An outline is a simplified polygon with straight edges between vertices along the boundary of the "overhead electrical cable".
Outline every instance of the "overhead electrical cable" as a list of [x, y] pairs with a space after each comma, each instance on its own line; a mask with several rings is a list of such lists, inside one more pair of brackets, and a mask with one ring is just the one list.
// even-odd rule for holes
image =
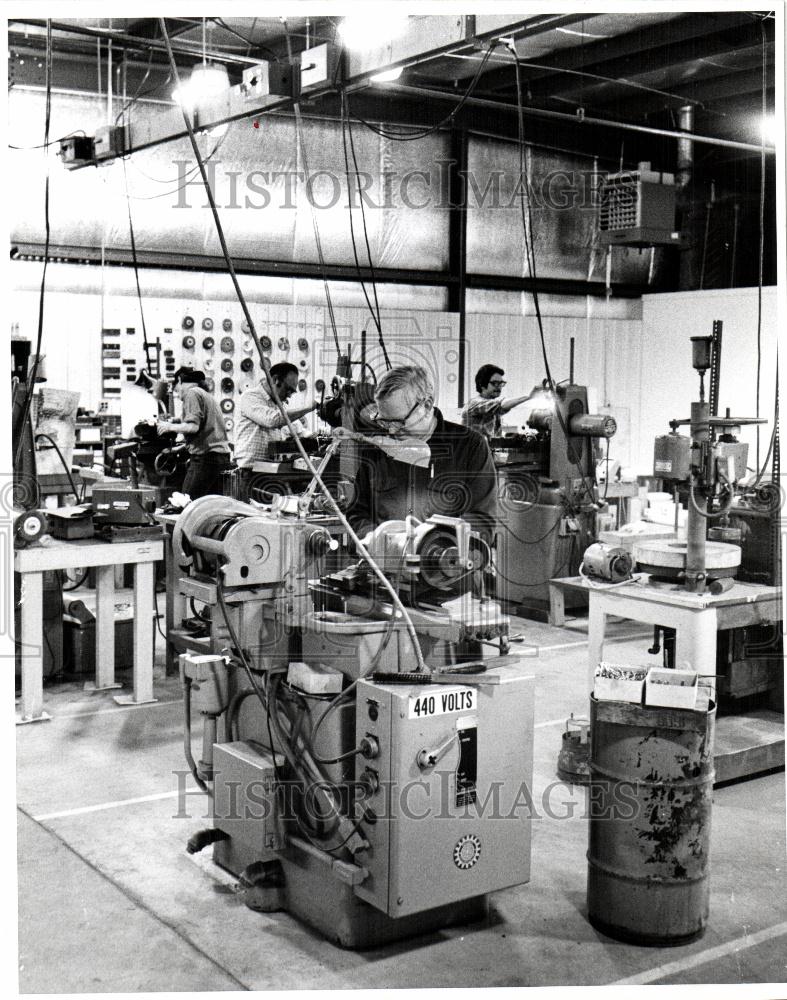
[[[363, 192], [359, 183], [359, 169], [353, 148], [354, 174], [350, 171], [348, 151], [348, 129], [346, 95], [343, 91], [341, 98], [341, 118], [343, 149], [348, 192], [348, 208], [352, 249], [359, 282], [368, 308], [378, 333], [378, 340], [382, 349], [387, 370], [391, 367], [383, 337], [380, 311], [373, 265], [368, 238], [365, 213], [363, 206]], [[374, 306], [371, 301], [364, 280], [358, 254], [353, 215], [353, 177], [359, 196], [368, 261], [374, 297]]]
[[[210, 206], [223, 256], [236, 294], [258, 354], [269, 392], [282, 417], [307, 468], [361, 556], [365, 560], [390, 596], [396, 608], [401, 615], [412, 643], [412, 653], [416, 661], [418, 670], [426, 671], [426, 667], [412, 620], [395, 589], [388, 580], [350, 524], [317, 470], [303, 445], [298, 431], [284, 407], [269, 373], [261, 343], [228, 250], [224, 233], [215, 200], [198, 146], [190, 117], [186, 109], [182, 108], [184, 121], [195, 158], [199, 165], [203, 183]], [[176, 81], [179, 85], [179, 77], [165, 21], [162, 17], [160, 21], [163, 37]]]
[[[520, 61], [513, 42], [507, 47], [515, 63], [517, 101], [520, 175], [519, 182], [519, 201], [526, 258], [531, 282], [531, 293], [534, 305], [545, 371], [549, 388], [554, 395], [557, 391], [548, 361], [543, 322], [537, 288], [536, 258], [533, 232], [532, 201], [525, 152], [524, 109], [520, 70]], [[554, 412], [567, 443], [569, 456], [579, 472], [588, 500], [592, 503], [596, 502], [592, 488], [582, 467], [571, 440], [571, 435], [558, 406], [555, 405]]]
[[467, 89], [455, 107], [440, 121], [432, 126], [422, 127], [414, 126], [407, 131], [392, 131], [381, 125], [372, 123], [355, 114], [355, 119], [370, 130], [383, 137], [395, 141], [414, 141], [422, 139], [439, 131], [454, 120], [472, 94], [497, 42], [491, 43], [480, 62]]
[[25, 440], [25, 428], [29, 418], [35, 384], [40, 362], [43, 334], [46, 282], [51, 232], [50, 219], [50, 159], [48, 149], [50, 142], [53, 50], [51, 20], [47, 19], [45, 85], [46, 89], [44, 142], [43, 147], [46, 167], [44, 203], [45, 235], [44, 256], [40, 289], [36, 344], [34, 358], [28, 378], [28, 390], [19, 427], [19, 436], [14, 458], [14, 469], [18, 468], [23, 444]]

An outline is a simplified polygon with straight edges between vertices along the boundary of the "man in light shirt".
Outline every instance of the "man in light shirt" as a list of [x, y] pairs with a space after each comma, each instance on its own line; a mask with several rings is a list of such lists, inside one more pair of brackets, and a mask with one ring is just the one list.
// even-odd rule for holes
[[478, 395], [469, 400], [462, 413], [462, 420], [465, 425], [484, 435], [488, 441], [500, 435], [502, 430], [502, 415], [532, 398], [528, 395], [522, 397], [502, 398], [502, 390], [506, 383], [503, 377], [505, 373], [503, 369], [491, 364], [486, 364], [480, 367], [475, 377], [475, 384]]
[[[270, 444], [285, 438], [286, 422], [268, 388], [267, 380], [263, 377], [257, 386], [248, 389], [240, 396], [239, 417], [235, 433], [235, 458], [241, 473], [241, 496], [247, 500], [254, 462], [272, 460]], [[281, 362], [270, 367], [269, 374], [280, 400], [284, 405], [298, 390], [299, 371], [293, 363]], [[302, 407], [286, 411], [291, 421], [301, 421], [301, 425], [306, 428], [302, 418], [319, 408], [319, 401], [314, 401]]]

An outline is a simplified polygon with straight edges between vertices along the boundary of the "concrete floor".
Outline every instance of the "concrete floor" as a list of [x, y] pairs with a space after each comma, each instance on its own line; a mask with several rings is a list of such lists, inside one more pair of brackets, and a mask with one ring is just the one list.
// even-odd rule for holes
[[[46, 687], [45, 700], [53, 721], [17, 728], [19, 935], [19, 990], [28, 993], [528, 986], [624, 984], [777, 983], [787, 982], [787, 935], [784, 773], [715, 790], [712, 822], [710, 919], [704, 938], [683, 947], [652, 949], [618, 943], [593, 930], [585, 916], [587, 826], [584, 791], [557, 784], [550, 793], [553, 817], [544, 815], [533, 823], [531, 883], [495, 894], [487, 920], [370, 951], [350, 952], [337, 948], [286, 914], [260, 914], [247, 909], [234, 890], [234, 879], [213, 866], [208, 856], [186, 854], [187, 837], [209, 824], [205, 801], [189, 778], [188, 818], [178, 818], [176, 773], [184, 771], [179, 684], [164, 676], [159, 652], [155, 683], [158, 704], [122, 709], [106, 694], [84, 694], [80, 682]], [[538, 798], [556, 779], [555, 768], [564, 722], [570, 711], [586, 712], [586, 622], [579, 617], [562, 629], [517, 620], [511, 630], [525, 632], [537, 685], [533, 794]], [[637, 624], [615, 622], [616, 658], [647, 662], [648, 637]]]

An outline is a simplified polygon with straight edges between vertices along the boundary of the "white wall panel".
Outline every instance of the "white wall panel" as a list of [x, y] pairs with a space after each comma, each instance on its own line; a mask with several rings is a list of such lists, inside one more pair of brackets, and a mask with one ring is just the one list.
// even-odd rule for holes
[[[631, 463], [632, 413], [638, 401], [641, 345], [641, 322], [546, 315], [543, 319], [547, 355], [552, 376], [558, 382], [569, 378], [571, 339], [574, 338], [574, 378], [576, 383], [588, 386], [590, 410], [612, 414], [618, 422], [618, 432], [610, 443], [610, 457], [627, 466]], [[497, 364], [505, 370], [507, 383], [504, 395], [511, 397], [526, 395], [546, 376], [537, 322], [530, 316], [475, 314], [467, 317], [466, 384], [468, 394], [475, 394], [474, 374], [483, 363]], [[508, 426], [521, 427], [527, 418], [527, 405], [510, 411]]]
[[[54, 263], [48, 268], [44, 339], [50, 385], [80, 392], [80, 405], [96, 410], [102, 398], [101, 328], [121, 331], [111, 341], [121, 341], [121, 385], [144, 365], [142, 326], [133, 273], [129, 268], [104, 268], [93, 267]], [[140, 279], [148, 339], [173, 352], [174, 368], [183, 363], [204, 369], [216, 382], [216, 399], [232, 398], [236, 406], [242, 390], [260, 378], [257, 356], [242, 328], [243, 314], [226, 275], [141, 270]], [[294, 398], [294, 406], [313, 398], [315, 381], [321, 377], [328, 386], [336, 369], [337, 353], [322, 284], [250, 277], [240, 278], [258, 335], [272, 338], [271, 362], [290, 360], [298, 366], [308, 388]], [[379, 286], [383, 333], [392, 364], [424, 364], [438, 386], [438, 402], [455, 406], [458, 381], [458, 316], [440, 311], [445, 292], [423, 288], [413, 289], [410, 303], [404, 286]], [[335, 283], [333, 302], [340, 348], [344, 353], [351, 342], [353, 359], [360, 360], [361, 330], [367, 330], [367, 358], [379, 376], [385, 367], [375, 327], [367, 308], [355, 305], [362, 300], [359, 288]], [[35, 341], [41, 265], [33, 262], [15, 262], [11, 269], [13, 284], [9, 305], [10, 321], [18, 325], [20, 335]], [[271, 301], [268, 290], [275, 281], [282, 281], [278, 294], [289, 291], [288, 301]], [[232, 377], [235, 390], [228, 394], [220, 390], [221, 377]], [[240, 362], [248, 356], [255, 362], [253, 372], [240, 372]], [[227, 353], [221, 349], [221, 337], [232, 336], [234, 348]], [[194, 335], [197, 346], [191, 351], [183, 348], [183, 337]], [[220, 363], [227, 358], [233, 361], [233, 371], [223, 373]], [[308, 353], [298, 348], [299, 337], [309, 341]], [[205, 336], [215, 340], [211, 350], [202, 348]], [[283, 337], [290, 341], [286, 350], [277, 346]], [[307, 284], [314, 294], [310, 302], [303, 289]], [[193, 329], [183, 327], [186, 316], [193, 320]], [[232, 324], [229, 332], [222, 329], [225, 320]], [[134, 367], [124, 364], [124, 359], [134, 359]], [[291, 301], [296, 289], [301, 301]], [[109, 412], [117, 412], [117, 399]], [[212, 329], [202, 328], [210, 320]]]
[[[643, 301], [642, 391], [637, 409], [638, 449], [635, 459], [641, 470], [647, 471], [652, 464], [652, 443], [655, 436], [669, 432], [669, 419], [689, 417], [691, 401], [698, 399], [699, 379], [691, 364], [691, 336], [711, 336], [713, 320], [723, 321], [719, 406], [720, 416], [729, 407], [733, 416], [756, 416], [757, 333], [758, 295], [756, 287], [644, 296]], [[764, 287], [762, 293], [760, 416], [768, 419], [768, 424], [760, 431], [761, 449], [760, 461], [764, 460], [773, 424], [778, 321], [776, 287]], [[743, 429], [740, 439], [749, 443], [749, 465], [754, 468], [756, 433], [753, 428]]]

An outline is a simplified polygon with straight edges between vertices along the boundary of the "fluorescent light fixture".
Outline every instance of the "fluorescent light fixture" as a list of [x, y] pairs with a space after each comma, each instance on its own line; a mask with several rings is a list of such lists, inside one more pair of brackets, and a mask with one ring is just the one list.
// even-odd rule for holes
[[192, 113], [200, 103], [217, 97], [227, 92], [230, 86], [227, 69], [224, 65], [213, 63], [196, 65], [192, 70], [189, 79], [173, 92], [173, 98], [184, 108]]
[[395, 13], [377, 8], [373, 13], [355, 14], [345, 17], [340, 24], [339, 29], [343, 42], [348, 49], [360, 50], [380, 48], [405, 33], [410, 19], [407, 15]]
[[380, 83], [393, 82], [399, 79], [403, 71], [403, 67], [397, 67], [399, 68], [390, 69], [370, 77], [370, 81], [373, 83]]

